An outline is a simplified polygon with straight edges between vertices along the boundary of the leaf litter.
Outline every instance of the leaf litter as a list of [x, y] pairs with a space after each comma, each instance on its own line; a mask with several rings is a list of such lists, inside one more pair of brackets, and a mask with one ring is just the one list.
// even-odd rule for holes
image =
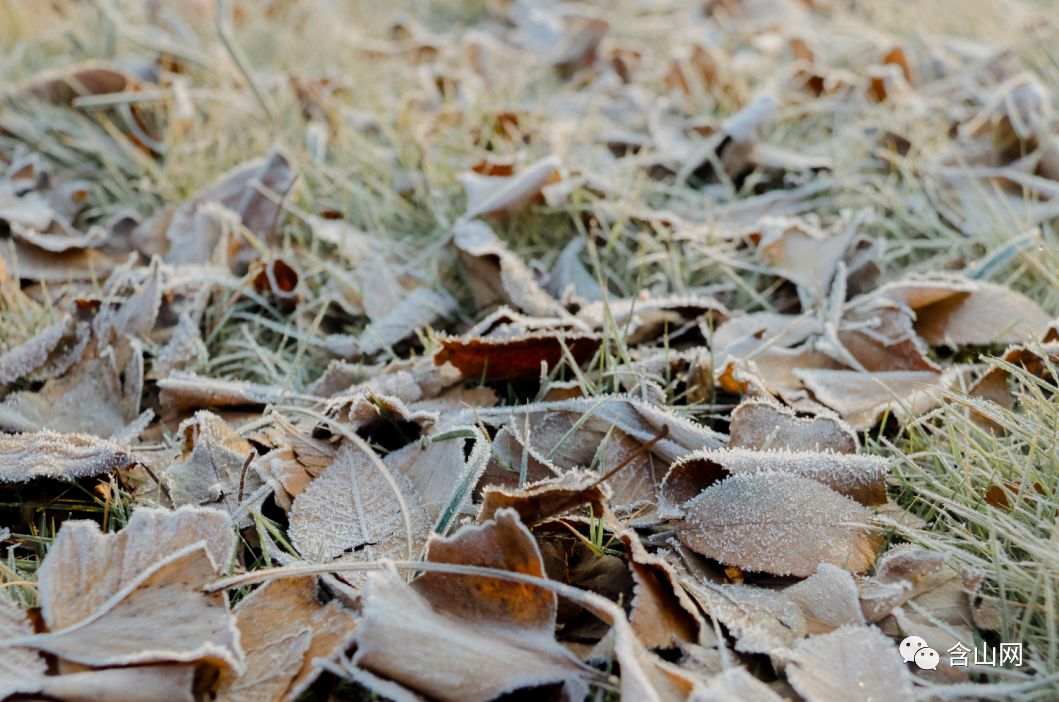
[[[1025, 670], [919, 670], [902, 664], [896, 644], [913, 634], [938, 651], [993, 638], [1036, 597], [1007, 591], [978, 551], [962, 559], [917, 545], [961, 506], [903, 488], [908, 438], [956, 411], [972, 418], [982, 446], [1024, 435], [1009, 415], [1055, 399], [1057, 285], [1054, 228], [1059, 212], [1054, 71], [1039, 61], [1055, 25], [1021, 4], [997, 37], [910, 36], [880, 9], [797, 2], [467, 3], [406, 13], [328, 3], [130, 3], [90, 11], [76, 3], [15, 7], [1, 35], [15, 86], [0, 95], [0, 538], [0, 699], [123, 700], [495, 699], [514, 694], [576, 700], [830, 700], [996, 697], [1013, 688], [1046, 699], [1057, 672], [1054, 651], [1028, 650]], [[978, 510], [1036, 509], [1034, 525], [1054, 523], [1053, 485], [998, 476], [973, 492]], [[1019, 566], [1047, 556], [1020, 551]]]

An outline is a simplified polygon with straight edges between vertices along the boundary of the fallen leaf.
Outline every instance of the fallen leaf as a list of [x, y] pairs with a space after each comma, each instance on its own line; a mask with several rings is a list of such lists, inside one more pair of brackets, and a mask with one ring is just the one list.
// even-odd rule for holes
[[741, 702], [782, 702], [783, 698], [773, 691], [764, 683], [750, 674], [743, 667], [733, 667], [709, 679], [706, 684], [697, 686], [690, 697], [688, 702], [728, 702], [733, 699]]
[[485, 307], [499, 301], [509, 303], [529, 314], [543, 316], [562, 316], [564, 312], [559, 303], [546, 292], [535, 279], [533, 274], [519, 258], [507, 249], [486, 223], [479, 221], [461, 221], [454, 226], [454, 243], [460, 253], [461, 260], [466, 271], [466, 278], [478, 306]]
[[38, 578], [42, 616], [49, 631], [24, 638], [22, 644], [48, 652], [70, 661], [96, 667], [167, 662], [208, 662], [221, 668], [242, 669], [242, 654], [224, 593], [207, 593], [202, 589], [228, 565], [234, 546], [234, 533], [226, 514], [212, 509], [184, 508], [172, 511], [143, 508], [136, 510], [121, 532], [104, 535], [93, 521], [65, 521], [39, 569]]
[[550, 369], [557, 367], [565, 358], [564, 349], [579, 364], [591, 358], [601, 344], [601, 338], [594, 334], [572, 334], [561, 332], [531, 334], [512, 338], [497, 338], [441, 337], [437, 339], [440, 348], [434, 353], [434, 364], [439, 365], [449, 363], [459, 369], [465, 378], [495, 381], [539, 377], [543, 363]]
[[763, 451], [736, 448], [699, 451], [685, 456], [672, 465], [660, 488], [666, 514], [679, 514], [684, 506], [701, 492], [730, 475], [751, 475], [765, 473], [791, 474], [809, 478], [829, 487], [836, 492], [868, 506], [883, 504], [886, 500], [886, 478], [889, 466], [888, 461], [876, 456], [843, 454], [832, 452], [771, 450]]
[[[532, 585], [491, 578], [430, 572], [409, 585], [391, 571], [370, 574], [365, 588], [363, 612], [355, 636], [357, 650], [351, 661], [361, 673], [355, 676], [362, 684], [389, 696], [409, 690], [441, 700], [483, 702], [523, 688], [562, 683], [569, 698], [580, 699], [586, 692], [590, 671], [554, 639], [556, 594]], [[544, 569], [537, 543], [511, 510], [500, 510], [494, 519], [477, 526], [464, 527], [451, 538], [432, 537], [427, 550], [428, 562], [486, 566], [544, 578]]]
[[459, 175], [459, 179], [467, 195], [467, 210], [464, 217], [469, 220], [483, 215], [518, 210], [540, 195], [541, 189], [546, 185], [560, 179], [558, 157], [550, 156], [528, 165], [509, 176], [494, 176], [482, 175], [472, 170]]
[[799, 418], [791, 410], [765, 400], [748, 399], [744, 401], [731, 412], [729, 432], [730, 438], [729, 447], [759, 450], [770, 449], [792, 451], [833, 451], [839, 453], [856, 454], [860, 445], [854, 430], [838, 418], [822, 416], [811, 418]]
[[240, 501], [253, 497], [263, 483], [255, 472], [248, 470], [248, 461], [253, 452], [251, 445], [216, 415], [207, 411], [201, 411], [181, 424], [176, 434], [181, 440], [181, 461], [169, 467], [160, 476], [175, 506], [190, 505], [200, 506], [219, 504], [231, 515], [234, 524], [240, 528], [248, 526], [254, 521], [247, 510], [259, 506], [266, 495], [258, 495], [253, 505]]
[[[414, 489], [408, 479], [395, 471], [390, 471], [393, 484], [374, 462], [359, 449], [347, 442], [343, 442], [330, 466], [295, 498], [289, 513], [290, 527], [288, 532], [292, 544], [307, 560], [324, 562], [340, 559], [347, 561], [372, 561], [386, 557], [407, 560], [413, 558], [429, 532], [431, 524]], [[399, 489], [400, 495], [395, 494], [394, 485]]]
[[731, 476], [709, 487], [685, 506], [686, 517], [678, 525], [678, 538], [690, 548], [727, 565], [779, 575], [810, 576], [820, 563], [831, 563], [852, 572], [863, 572], [872, 567], [882, 538], [869, 530], [871, 513], [852, 500], [809, 478], [791, 474], [765, 472]]
[[126, 446], [85, 434], [63, 434], [47, 430], [31, 433], [0, 435], [0, 482], [26, 482], [40, 477], [69, 479], [107, 474], [130, 465], [134, 462]]
[[842, 702], [855, 699], [864, 699], [866, 694], [881, 702], [902, 702], [914, 697], [911, 676], [903, 663], [893, 642], [874, 627], [860, 626], [847, 626], [830, 633], [810, 637], [794, 645], [785, 672], [793, 687], [809, 702]]
[[314, 661], [335, 659], [350, 644], [356, 627], [356, 616], [336, 600], [321, 605], [316, 596], [317, 585], [313, 578], [286, 578], [264, 584], [239, 603], [234, 612], [241, 647], [246, 653], [246, 670], [240, 676], [229, 670], [223, 673], [217, 687], [217, 699], [226, 702], [260, 702], [268, 700], [295, 700], [316, 680], [323, 669]]

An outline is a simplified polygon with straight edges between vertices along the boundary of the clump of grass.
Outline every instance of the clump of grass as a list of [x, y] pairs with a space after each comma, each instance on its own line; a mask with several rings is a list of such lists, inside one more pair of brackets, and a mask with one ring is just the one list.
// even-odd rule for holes
[[[877, 440], [870, 448], [901, 458], [893, 471], [899, 484], [897, 502], [926, 522], [924, 529], [903, 527], [901, 537], [946, 554], [951, 565], [985, 575], [985, 593], [997, 598], [1000, 609], [999, 641], [1024, 642], [1024, 671], [1043, 676], [1059, 673], [1059, 493], [1059, 389], [1055, 365], [1050, 366], [1051, 377], [1040, 378], [1009, 366], [1016, 403], [1015, 410], [964, 395], [954, 395], [950, 404], [905, 430], [895, 441]], [[1059, 692], [1059, 680], [1026, 694], [1028, 699], [1054, 699]]]

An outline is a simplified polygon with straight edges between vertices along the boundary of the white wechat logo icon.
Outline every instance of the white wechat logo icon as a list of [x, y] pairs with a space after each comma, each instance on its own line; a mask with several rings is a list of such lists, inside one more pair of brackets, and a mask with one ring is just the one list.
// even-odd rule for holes
[[900, 654], [902, 658], [906, 663], [913, 662], [922, 670], [936, 670], [940, 659], [940, 656], [937, 651], [929, 647], [927, 643], [923, 638], [916, 636], [908, 636], [901, 643], [899, 647]]

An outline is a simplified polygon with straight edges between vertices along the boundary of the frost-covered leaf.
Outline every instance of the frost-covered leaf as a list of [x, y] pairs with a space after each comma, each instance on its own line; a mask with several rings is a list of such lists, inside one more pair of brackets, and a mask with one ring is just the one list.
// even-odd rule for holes
[[772, 450], [760, 451], [739, 448], [698, 451], [688, 455], [674, 463], [661, 486], [663, 505], [667, 513], [678, 514], [682, 505], [719, 480], [729, 475], [747, 475], [771, 472], [796, 475], [810, 478], [866, 505], [878, 505], [886, 502], [886, 478], [890, 463], [885, 459], [877, 456], [844, 454], [832, 452]]
[[[47, 664], [44, 658], [34, 649], [7, 645], [0, 643], [0, 699], [4, 699], [17, 693], [31, 693], [38, 691], [39, 679], [47, 672]], [[14, 604], [0, 597], [0, 642], [25, 637], [33, 633], [32, 627], [26, 613]]]
[[811, 634], [825, 633], [846, 625], [866, 624], [861, 610], [856, 583], [847, 571], [827, 563], [821, 563], [814, 574], [808, 578], [785, 589], [784, 593], [802, 609], [806, 622], [806, 633]]
[[[371, 573], [364, 589], [363, 613], [355, 634], [357, 650], [351, 661], [358, 671], [354, 678], [383, 694], [394, 696], [389, 685], [439, 699], [485, 702], [505, 693], [549, 683], [563, 683], [571, 699], [580, 699], [594, 674], [554, 639], [557, 600], [553, 592], [531, 585], [492, 578], [429, 572], [410, 586], [393, 572]], [[431, 562], [464, 564], [503, 569], [543, 577], [544, 569], [536, 542], [512, 511], [503, 510], [485, 524], [465, 527], [450, 538], [432, 537], [426, 557]]]
[[551, 156], [528, 165], [509, 176], [484, 175], [471, 171], [461, 174], [459, 178], [467, 196], [467, 210], [465, 217], [470, 219], [487, 214], [514, 211], [524, 206], [540, 195], [542, 188], [546, 185], [560, 179], [558, 157]]
[[0, 426], [8, 431], [27, 432], [50, 430], [66, 433], [90, 434], [104, 438], [133, 438], [140, 433], [154, 414], [149, 409], [141, 416], [139, 412], [140, 388], [134, 374], [128, 374], [135, 364], [142, 364], [142, 359], [136, 353], [121, 371], [127, 373], [123, 379], [115, 355], [110, 353], [78, 364], [64, 376], [48, 380], [39, 391], [21, 391], [8, 395], [0, 406]]
[[8, 383], [19, 379], [36, 371], [46, 364], [56, 353], [61, 343], [70, 337], [75, 325], [70, 319], [64, 319], [45, 328], [20, 344], [9, 349], [0, 356], [0, 383]]
[[461, 259], [467, 273], [467, 281], [475, 297], [476, 302], [481, 308], [496, 302], [507, 302], [529, 314], [543, 316], [555, 316], [565, 314], [561, 307], [539, 284], [528, 267], [514, 254], [507, 249], [489, 227], [482, 221], [460, 221], [454, 228], [455, 244], [461, 254]]
[[902, 661], [894, 643], [874, 627], [860, 626], [847, 626], [830, 633], [810, 637], [795, 645], [790, 655], [790, 662], [786, 668], [787, 677], [795, 689], [809, 702], [840, 702], [868, 699], [884, 702], [903, 702], [914, 697], [911, 676]]
[[859, 442], [853, 429], [838, 418], [823, 416], [811, 418], [799, 418], [790, 410], [769, 401], [750, 399], [744, 401], [732, 411], [729, 431], [730, 437], [729, 448], [770, 449], [793, 451], [829, 451], [852, 454], [859, 450]]
[[521, 521], [531, 527], [548, 518], [561, 516], [586, 504], [591, 505], [594, 513], [601, 513], [606, 493], [598, 483], [598, 475], [579, 471], [570, 471], [559, 477], [545, 479], [527, 484], [522, 488], [505, 489], [494, 484], [488, 485], [483, 489], [481, 505], [478, 517], [479, 522], [493, 518], [499, 509], [511, 509], [518, 513]]
[[900, 419], [914, 418], [936, 406], [946, 383], [946, 376], [931, 371], [892, 371], [872, 373], [847, 370], [809, 369], [796, 369], [793, 374], [801, 380], [817, 400], [837, 412], [853, 428], [861, 431], [870, 429], [885, 413], [892, 413]]
[[234, 545], [234, 533], [227, 515], [212, 509], [187, 508], [171, 511], [142, 508], [134, 512], [128, 524], [117, 534], [103, 534], [93, 521], [69, 521], [64, 524], [42, 563], [38, 577], [41, 611], [49, 631], [24, 638], [22, 643], [84, 665], [107, 666], [159, 662], [186, 662], [207, 661], [224, 668], [242, 669], [242, 655], [224, 593], [208, 593], [202, 588], [227, 567]]
[[[386, 457], [385, 463], [410, 482], [421, 503], [423, 509], [443, 534], [459, 514], [470, 507], [472, 492], [484, 470], [489, 459], [489, 442], [478, 427], [445, 425], [444, 429], [394, 452]], [[469, 450], [464, 450], [467, 440], [473, 441]]]
[[223, 702], [253, 702], [295, 700], [314, 681], [322, 670], [313, 659], [331, 660], [349, 646], [356, 624], [356, 617], [335, 599], [323, 605], [318, 601], [316, 581], [310, 578], [286, 578], [267, 583], [240, 602], [233, 612], [240, 635], [240, 645], [246, 656], [246, 670], [240, 676], [230, 670], [223, 672], [218, 687], [217, 699]]
[[792, 474], [764, 472], [731, 476], [708, 488], [684, 507], [686, 515], [679, 525], [678, 536], [683, 543], [694, 550], [728, 565], [780, 575], [810, 576], [820, 563], [831, 563], [852, 572], [864, 572], [873, 565], [881, 537], [870, 531], [871, 513], [854, 501], [809, 478]]
[[0, 482], [25, 482], [40, 477], [69, 479], [109, 473], [134, 463], [126, 446], [85, 434], [64, 434], [45, 430], [32, 433], [0, 435]]
[[300, 494], [294, 500], [289, 515], [290, 522], [289, 535], [293, 546], [308, 560], [325, 562], [340, 558], [344, 560], [373, 561], [384, 557], [406, 560], [415, 556], [430, 530], [431, 522], [423, 509], [420, 499], [410, 481], [395, 470], [391, 470], [391, 477], [400, 491], [400, 498], [396, 495], [390, 482], [379, 466], [355, 446], [345, 442], [340, 446], [332, 464]]
[[945, 345], [954, 346], [1022, 343], [1041, 334], [1049, 322], [1049, 317], [1037, 302], [1006, 287], [997, 284], [954, 277], [936, 277], [896, 282], [882, 288], [875, 294], [901, 303], [914, 311], [916, 332], [931, 346]]
[[618, 535], [625, 547], [630, 570], [634, 580], [634, 595], [629, 616], [630, 623], [641, 641], [648, 648], [671, 648], [682, 642], [695, 643], [698, 639], [700, 628], [705, 625], [694, 604], [679, 584], [677, 574], [664, 559], [647, 551], [634, 531], [625, 530]]
[[549, 369], [553, 369], [565, 359], [564, 348], [575, 361], [582, 363], [590, 359], [600, 346], [601, 338], [596, 334], [559, 332], [539, 332], [511, 338], [468, 337], [454, 337], [442, 336], [437, 339], [439, 346], [433, 357], [436, 365], [448, 363], [458, 368], [466, 379], [497, 381], [540, 377], [542, 364], [546, 363]]
[[741, 652], [771, 654], [790, 647], [807, 632], [807, 623], [802, 609], [781, 590], [743, 584], [716, 585], [712, 583], [694, 582], [685, 578], [682, 583], [689, 595], [697, 601], [707, 615], [725, 626], [728, 632], [735, 640], [735, 649]]
[[181, 451], [182, 461], [171, 466], [162, 474], [161, 479], [168, 489], [174, 506], [191, 505], [201, 506], [219, 504], [231, 515], [237, 526], [249, 526], [252, 520], [246, 508], [260, 505], [266, 495], [257, 496], [255, 505], [244, 505], [241, 501], [253, 496], [263, 484], [256, 472], [248, 470], [247, 462], [253, 451], [251, 445], [216, 415], [204, 410], [182, 423], [177, 433], [182, 442]]
[[744, 667], [734, 667], [710, 678], [706, 683], [696, 687], [688, 702], [728, 702], [732, 700], [738, 700], [742, 702], [782, 702], [783, 698], [758, 679], [752, 676]]
[[412, 291], [395, 307], [379, 319], [372, 321], [357, 340], [357, 348], [362, 354], [370, 355], [392, 347], [418, 330], [434, 323], [440, 318], [449, 316], [456, 310], [455, 302], [449, 295], [436, 292], [424, 287], [420, 287]]

